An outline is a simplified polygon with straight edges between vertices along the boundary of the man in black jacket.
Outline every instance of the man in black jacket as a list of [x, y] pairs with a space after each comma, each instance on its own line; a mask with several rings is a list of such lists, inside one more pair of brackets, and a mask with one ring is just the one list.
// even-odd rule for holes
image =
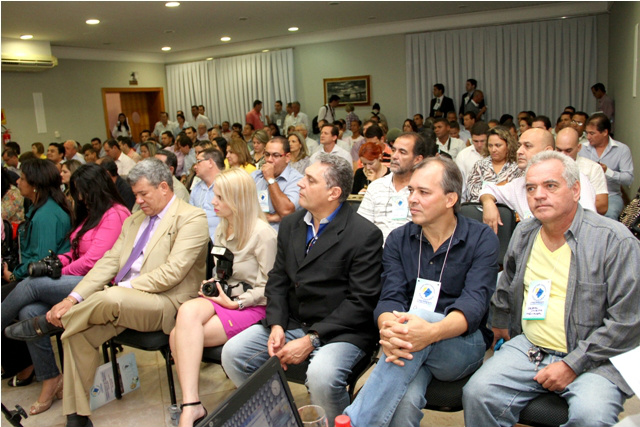
[[267, 298], [266, 319], [260, 324], [252, 326], [227, 342], [223, 350], [222, 360], [225, 371], [238, 387], [271, 356], [277, 356], [284, 369], [289, 365], [299, 364], [311, 356], [311, 361], [307, 373], [307, 384], [311, 394], [311, 401], [325, 409], [328, 419], [333, 420], [350, 403], [345, 383], [351, 370], [377, 340], [377, 328], [373, 321], [373, 312], [379, 297], [383, 235], [378, 228], [358, 214], [345, 202], [352, 186], [353, 174], [351, 164], [339, 157], [321, 153], [317, 161], [307, 169], [304, 177], [298, 184], [300, 188], [300, 206], [305, 208], [284, 218], [279, 228], [277, 257], [265, 289]]
[[444, 84], [438, 83], [433, 86], [433, 93], [434, 97], [431, 101], [430, 108], [430, 112], [429, 116], [434, 118], [443, 117], [450, 111], [455, 111], [454, 103], [452, 99], [448, 97], [444, 96], [445, 89]]

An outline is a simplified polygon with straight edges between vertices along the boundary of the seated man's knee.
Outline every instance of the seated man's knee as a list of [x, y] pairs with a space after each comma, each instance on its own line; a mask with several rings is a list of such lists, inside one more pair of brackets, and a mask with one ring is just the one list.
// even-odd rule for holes
[[570, 392], [563, 396], [567, 399], [569, 406], [569, 421], [566, 425], [573, 426], [607, 426], [614, 425], [618, 420], [618, 416], [623, 409], [624, 397], [617, 387], [595, 374], [591, 374], [595, 380], [592, 387], [586, 387], [582, 386], [572, 390], [569, 386]]
[[311, 392], [326, 394], [329, 390], [342, 388], [343, 389], [347, 386], [346, 382], [349, 372], [337, 366], [330, 366], [322, 362], [316, 358], [312, 359], [312, 360], [307, 369], [306, 375], [307, 379], [307, 386]]

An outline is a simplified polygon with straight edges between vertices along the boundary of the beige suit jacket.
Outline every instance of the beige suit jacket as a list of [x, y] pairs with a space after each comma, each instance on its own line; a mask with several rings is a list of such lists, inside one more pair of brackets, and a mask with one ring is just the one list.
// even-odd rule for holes
[[[163, 312], [162, 328], [165, 333], [169, 334], [175, 323], [175, 316], [180, 305], [184, 302], [197, 296], [201, 281], [205, 278], [206, 254], [209, 240], [207, 219], [204, 211], [176, 198], [148, 242], [139, 276], [130, 282], [133, 288], [142, 292], [161, 295], [165, 300]], [[131, 253], [137, 233], [145, 217], [143, 211], [138, 211], [124, 222], [120, 236], [110, 251], [103, 256], [87, 274], [74, 290], [84, 299], [108, 286], [126, 262]]]

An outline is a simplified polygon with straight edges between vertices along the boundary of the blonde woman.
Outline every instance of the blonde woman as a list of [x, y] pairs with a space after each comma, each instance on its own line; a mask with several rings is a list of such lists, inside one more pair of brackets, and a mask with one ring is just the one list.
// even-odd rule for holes
[[305, 170], [310, 164], [309, 152], [305, 142], [305, 138], [298, 132], [293, 132], [289, 133], [288, 138], [290, 149], [290, 166], [299, 172], [303, 175], [305, 174]]
[[246, 142], [239, 138], [232, 137], [232, 138], [227, 148], [227, 153], [226, 157], [230, 168], [238, 167], [244, 170], [249, 174], [256, 170], [256, 168], [252, 161], [252, 157], [247, 146]]
[[260, 169], [265, 162], [264, 152], [266, 145], [270, 138], [265, 130], [259, 130], [254, 133], [252, 138], [253, 144], [253, 153], [252, 151], [253, 158], [253, 162], [257, 169]]
[[[198, 391], [199, 370], [203, 347], [210, 347], [222, 345], [233, 336], [264, 318], [266, 301], [264, 290], [268, 275], [274, 263], [277, 246], [277, 233], [267, 222], [259, 204], [255, 182], [247, 172], [236, 168], [219, 172], [214, 181], [214, 194], [213, 205], [220, 222], [216, 229], [214, 240], [215, 246], [224, 247], [233, 253], [233, 275], [226, 281], [231, 288], [230, 297], [225, 294], [218, 283], [213, 280], [220, 294], [215, 297], [204, 296], [201, 291], [198, 298], [186, 302], [179, 309], [175, 327], [170, 336], [170, 342], [183, 394], [183, 402], [179, 426], [183, 427], [195, 425], [205, 417], [207, 412], [200, 402]], [[242, 282], [250, 285], [245, 291]]]

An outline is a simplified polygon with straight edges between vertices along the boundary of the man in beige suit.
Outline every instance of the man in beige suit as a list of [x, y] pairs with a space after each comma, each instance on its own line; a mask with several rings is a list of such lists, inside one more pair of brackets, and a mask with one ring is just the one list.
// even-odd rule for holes
[[141, 209], [124, 222], [120, 236], [114, 245], [75, 288], [71, 294], [47, 313], [47, 320], [54, 325], [66, 328], [62, 338], [64, 349], [64, 388], [63, 411], [67, 416], [67, 427], [91, 426], [89, 400], [89, 393], [100, 358], [98, 350], [102, 343], [128, 328], [140, 331], [163, 331], [169, 334], [174, 325], [177, 311], [181, 303], [196, 296], [201, 282], [205, 277], [206, 250], [209, 238], [207, 220], [203, 210], [193, 207], [174, 196], [170, 170], [158, 159], [147, 159], [139, 163], [129, 172], [128, 179]]

